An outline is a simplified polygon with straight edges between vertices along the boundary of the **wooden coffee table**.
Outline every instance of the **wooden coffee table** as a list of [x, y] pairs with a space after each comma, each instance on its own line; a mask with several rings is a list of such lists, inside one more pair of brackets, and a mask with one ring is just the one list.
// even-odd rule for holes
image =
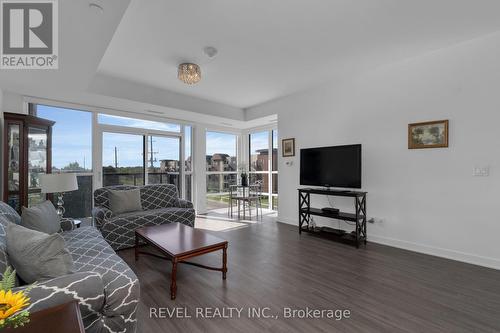
[[[140, 228], [135, 231], [135, 260], [138, 260], [138, 254], [144, 254], [149, 255], [172, 261], [171, 285], [170, 289], [172, 301], [176, 298], [176, 293], [177, 289], [176, 280], [177, 264], [182, 263], [191, 265], [203, 268], [222, 272], [222, 279], [225, 280], [227, 271], [227, 252], [228, 242], [224, 240], [211, 235], [205, 231], [197, 229], [178, 223], [164, 224], [166, 225], [151, 226]], [[219, 250], [223, 250], [222, 263], [222, 268], [211, 267], [192, 262], [184, 261], [191, 258]], [[138, 251], [141, 246], [139, 243], [141, 239], [161, 252], [164, 256], [157, 255], [153, 253]]]

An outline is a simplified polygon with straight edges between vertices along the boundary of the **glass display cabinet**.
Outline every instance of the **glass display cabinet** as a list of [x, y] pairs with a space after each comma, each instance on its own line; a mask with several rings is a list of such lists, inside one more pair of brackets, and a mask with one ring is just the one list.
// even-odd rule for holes
[[3, 149], [4, 155], [4, 164], [3, 169], [4, 177], [4, 187], [3, 200], [19, 212], [21, 212], [21, 206], [29, 207], [46, 199], [46, 195], [41, 193], [39, 178], [40, 174], [51, 173], [51, 138], [53, 122], [48, 120], [28, 115], [8, 113], [4, 113], [4, 145]]

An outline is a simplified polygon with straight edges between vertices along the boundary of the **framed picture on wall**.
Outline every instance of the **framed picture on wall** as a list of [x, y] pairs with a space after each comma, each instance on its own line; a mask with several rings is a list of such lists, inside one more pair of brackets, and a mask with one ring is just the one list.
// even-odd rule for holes
[[295, 156], [295, 139], [293, 138], [289, 138], [287, 139], [283, 139], [282, 142], [282, 156], [285, 157], [291, 157]]
[[449, 120], [440, 120], [438, 121], [433, 121], [417, 123], [413, 123], [408, 125], [408, 149], [434, 148], [441, 148], [448, 147], [448, 128]]

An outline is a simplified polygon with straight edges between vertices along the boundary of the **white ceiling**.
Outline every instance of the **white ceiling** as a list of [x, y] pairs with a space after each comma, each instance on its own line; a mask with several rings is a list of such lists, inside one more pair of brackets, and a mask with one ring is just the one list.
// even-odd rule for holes
[[[390, 63], [411, 57], [500, 30], [500, 0], [255, 0], [251, 1], [213, 0], [196, 1], [132, 0], [98, 68], [100, 75], [123, 79], [147, 86], [184, 94], [240, 108], [246, 108], [302, 90], [328, 80], [337, 80]], [[203, 79], [199, 84], [192, 86], [185, 85], [176, 78], [176, 66], [185, 60], [201, 64]], [[202, 47], [210, 45], [219, 48], [219, 55], [210, 61], [202, 54]]]
[[0, 88], [25, 94], [43, 94], [49, 91], [63, 91], [82, 92], [86, 90], [89, 83], [95, 74], [100, 61], [118, 25], [126, 10], [130, 0], [106, 0], [106, 10], [99, 15], [89, 9], [89, 1], [59, 1], [59, 70], [0, 70]]

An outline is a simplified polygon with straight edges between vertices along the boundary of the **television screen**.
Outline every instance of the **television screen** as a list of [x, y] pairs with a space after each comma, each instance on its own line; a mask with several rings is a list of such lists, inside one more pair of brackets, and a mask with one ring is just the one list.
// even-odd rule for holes
[[300, 154], [300, 184], [304, 185], [347, 188], [361, 188], [361, 143], [354, 145], [349, 145], [326, 147], [317, 148], [301, 149]]

